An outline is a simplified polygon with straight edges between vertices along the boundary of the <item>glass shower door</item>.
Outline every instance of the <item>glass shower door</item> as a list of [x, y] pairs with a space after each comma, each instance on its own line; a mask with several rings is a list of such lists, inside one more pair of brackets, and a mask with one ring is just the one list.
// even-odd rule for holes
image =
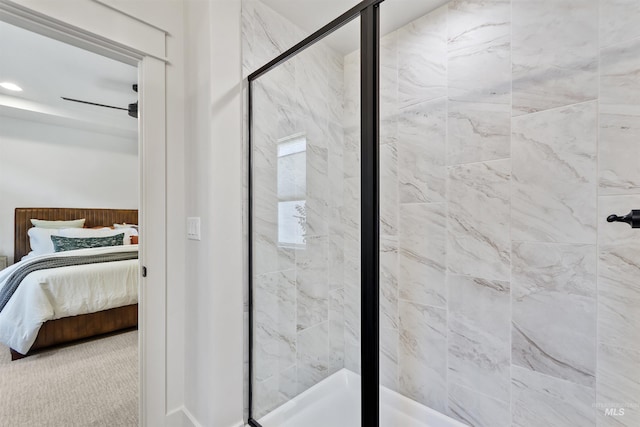
[[336, 400], [327, 407], [314, 406], [315, 418], [324, 425], [341, 426], [359, 426], [359, 386], [346, 380], [360, 371], [360, 107], [360, 83], [358, 19], [344, 27], [267, 72], [251, 82], [251, 180], [252, 268], [251, 417], [264, 427], [298, 425], [299, 409], [305, 407], [305, 395], [318, 402], [329, 396]]

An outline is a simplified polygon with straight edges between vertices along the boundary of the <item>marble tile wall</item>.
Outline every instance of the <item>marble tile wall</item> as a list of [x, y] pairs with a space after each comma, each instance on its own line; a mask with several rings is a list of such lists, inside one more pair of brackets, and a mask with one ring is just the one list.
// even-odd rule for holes
[[560, 2], [553, 0], [513, 0], [512, 17], [513, 115], [527, 114], [595, 99], [598, 94], [598, 0], [564, 0]]
[[[624, 224], [607, 224], [606, 215], [640, 208], [640, 79], [640, 2], [627, 0], [455, 0], [384, 36], [381, 41], [381, 253], [381, 384], [473, 426], [640, 426], [640, 245], [635, 232]], [[277, 247], [277, 217], [273, 211], [274, 177], [260, 181], [260, 194], [256, 200], [256, 271], [264, 306], [256, 314], [260, 321], [256, 392], [264, 413], [342, 367], [360, 372], [359, 51], [340, 57], [319, 49], [307, 52], [274, 74], [256, 94], [256, 127], [264, 139], [256, 153], [255, 172], [266, 178], [274, 173], [274, 142], [289, 132], [304, 126], [308, 141], [308, 251]], [[259, 2], [245, 1], [243, 15], [245, 73], [302, 38], [284, 20]], [[291, 82], [312, 83], [313, 89], [301, 94]]]
[[598, 246], [598, 287], [597, 292], [598, 328], [596, 386], [596, 402], [612, 402], [612, 407], [618, 409], [618, 416], [608, 416], [601, 407], [597, 408], [597, 424], [605, 426], [630, 426], [640, 424], [640, 309], [640, 282], [637, 277], [640, 272], [639, 242], [634, 233], [624, 227], [613, 227], [603, 220], [611, 213], [625, 213], [637, 207], [640, 200], [637, 163], [632, 160], [638, 157], [636, 153], [640, 120], [640, 82], [637, 77], [640, 72], [640, 47], [639, 38], [640, 6], [637, 2], [607, 0], [601, 2], [600, 41], [599, 117]]
[[[454, 1], [384, 37], [397, 39], [398, 73], [381, 77], [381, 85], [388, 89], [394, 84], [398, 86], [397, 117], [398, 265], [398, 309], [397, 390], [404, 395], [472, 425], [509, 425], [511, 385], [511, 174], [511, 2], [497, 1]], [[383, 97], [381, 111], [394, 111]], [[381, 175], [381, 185], [392, 186]], [[382, 371], [382, 378], [389, 379], [389, 372]]]
[[[381, 54], [381, 126], [393, 130], [382, 134], [381, 145], [394, 140], [396, 166], [382, 163], [381, 188], [397, 188], [397, 227], [388, 229], [382, 223], [381, 310], [381, 381], [397, 391], [473, 426], [632, 426], [640, 424], [640, 287], [640, 248], [635, 233], [626, 225], [605, 223], [606, 215], [640, 208], [640, 154], [637, 142], [640, 132], [640, 3], [627, 0], [455, 0], [382, 38]], [[382, 196], [380, 212], [392, 212], [393, 197]], [[397, 298], [391, 298], [390, 277], [397, 282]], [[397, 255], [397, 274], [389, 268]], [[397, 73], [391, 71], [394, 58], [397, 62]]]
[[597, 426], [632, 426], [640, 424], [640, 282], [638, 278], [640, 271], [639, 241], [633, 231], [623, 227], [613, 227], [603, 220], [611, 213], [625, 213], [637, 207], [640, 202], [638, 183], [637, 147], [640, 122], [640, 81], [637, 77], [640, 72], [640, 3], [626, 0], [602, 0], [600, 6], [599, 38], [600, 70], [599, 76], [598, 215], [598, 286], [597, 290], [598, 328], [596, 384], [596, 402], [617, 410], [617, 416], [608, 415], [602, 406], [597, 406]]
[[[597, 408], [597, 424], [604, 426], [634, 426], [640, 424], [640, 334], [640, 283], [638, 279], [640, 272], [640, 243], [630, 228], [620, 227], [627, 224], [607, 224], [604, 218], [612, 213], [626, 213], [640, 203], [640, 194], [631, 194], [623, 192], [617, 195], [599, 195], [598, 218], [598, 241], [597, 318], [598, 338], [597, 342], [596, 399], [598, 403], [612, 403], [612, 405]], [[605, 414], [604, 409], [611, 407], [625, 411], [623, 416], [610, 417]]]

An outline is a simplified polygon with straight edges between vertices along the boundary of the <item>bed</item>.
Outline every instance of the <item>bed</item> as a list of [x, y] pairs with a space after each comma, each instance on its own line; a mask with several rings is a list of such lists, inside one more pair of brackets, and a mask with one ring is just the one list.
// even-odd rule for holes
[[[34, 341], [27, 351], [23, 347], [20, 352], [11, 347], [11, 356], [13, 361], [31, 354], [35, 351], [61, 344], [122, 330], [136, 327], [138, 323], [138, 305], [136, 292], [135, 300], [120, 306], [112, 307], [102, 310], [44, 321], [40, 326]], [[16, 263], [31, 251], [30, 240], [27, 231], [32, 227], [31, 218], [46, 220], [71, 220], [81, 218], [87, 219], [83, 227], [90, 228], [101, 226], [108, 226], [118, 223], [138, 224], [138, 210], [58, 208], [15, 208], [14, 259]], [[137, 290], [138, 264], [135, 260], [135, 277]], [[127, 273], [129, 278], [133, 277], [131, 264]], [[63, 267], [70, 270], [75, 267]], [[46, 298], [52, 298], [49, 292]], [[92, 252], [91, 248], [84, 251]], [[23, 303], [26, 308], [30, 305]]]

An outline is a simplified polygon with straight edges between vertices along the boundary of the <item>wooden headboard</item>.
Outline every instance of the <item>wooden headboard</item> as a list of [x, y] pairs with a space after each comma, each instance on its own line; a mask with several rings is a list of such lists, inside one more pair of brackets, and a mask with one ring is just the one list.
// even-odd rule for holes
[[138, 224], [138, 210], [112, 209], [57, 208], [15, 208], [15, 215], [14, 238], [14, 262], [18, 262], [23, 256], [30, 252], [30, 247], [29, 238], [27, 234], [28, 229], [32, 227], [30, 219], [55, 220], [71, 220], [85, 218], [85, 227], [106, 226], [110, 226], [116, 223], [121, 223]]

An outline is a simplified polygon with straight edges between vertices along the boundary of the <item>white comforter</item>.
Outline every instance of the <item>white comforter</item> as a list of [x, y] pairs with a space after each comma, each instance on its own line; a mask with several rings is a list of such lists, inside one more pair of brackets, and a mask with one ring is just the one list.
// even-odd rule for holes
[[[45, 321], [94, 312], [137, 303], [138, 297], [138, 259], [64, 267], [35, 271], [26, 277], [0, 313], [0, 342], [23, 354], [27, 353], [35, 340], [41, 326]], [[32, 261], [52, 256], [92, 255], [114, 251], [123, 252], [139, 249], [137, 244], [113, 247], [84, 249], [37, 256], [19, 262], [5, 269], [0, 272], [0, 289], [4, 286], [8, 277], [16, 268]]]

